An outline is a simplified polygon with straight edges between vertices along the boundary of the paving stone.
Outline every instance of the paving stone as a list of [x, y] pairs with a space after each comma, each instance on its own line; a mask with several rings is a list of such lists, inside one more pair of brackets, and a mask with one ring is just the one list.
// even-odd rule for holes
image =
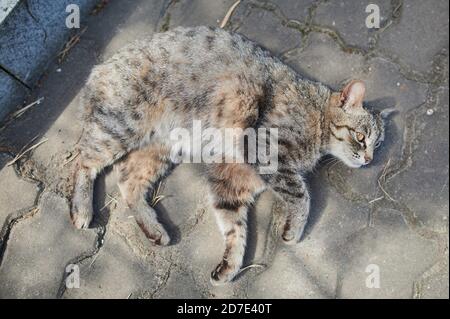
[[354, 54], [344, 53], [334, 40], [329, 36], [319, 33], [311, 33], [308, 46], [303, 50], [299, 52], [293, 52], [286, 58], [286, 62], [301, 74], [313, 80], [320, 81], [330, 86], [335, 89], [339, 89], [345, 81], [350, 79], [359, 78], [362, 73], [363, 63], [363, 57], [358, 54]]
[[423, 72], [431, 71], [431, 63], [434, 56], [444, 48], [448, 49], [449, 45], [448, 35], [449, 21], [448, 15], [449, 7], [449, 2], [444, 0], [436, 0], [431, 3], [417, 0], [403, 2], [401, 12], [400, 21], [393, 25], [382, 34], [379, 45], [382, 48], [397, 55], [400, 59], [414, 69]]
[[164, 286], [159, 291], [154, 294], [154, 298], [163, 299], [198, 299], [207, 297], [201, 289], [193, 279], [190, 273], [174, 267], [174, 268], [171, 272], [170, 276]]
[[367, 70], [361, 79], [366, 83], [367, 89], [366, 99], [368, 104], [372, 103], [376, 107], [380, 109], [392, 107], [401, 112], [405, 112], [411, 110], [426, 101], [427, 85], [406, 79], [400, 72], [398, 66], [381, 58], [372, 58], [366, 68]]
[[98, 253], [79, 264], [80, 276], [80, 288], [66, 289], [63, 298], [78, 298], [89, 299], [106, 298], [119, 299], [131, 298], [142, 291], [151, 291], [156, 290], [163, 280], [163, 276], [168, 267], [169, 263], [159, 259], [159, 263], [153, 260], [152, 264], [136, 255], [132, 251], [122, 238], [113, 232], [107, 232], [104, 240], [104, 244], [101, 248]]
[[[423, 108], [419, 109], [416, 120], [417, 132], [421, 132], [416, 143], [412, 156], [406, 170], [400, 173], [388, 183], [387, 188], [393, 198], [405, 204], [412, 209], [421, 222], [426, 226], [431, 228], [439, 232], [448, 232], [449, 204], [449, 188], [448, 184], [449, 180], [449, 164], [448, 160], [449, 152], [448, 125], [449, 118], [448, 93], [447, 87], [438, 94], [438, 104], [433, 109], [433, 115], [427, 115], [427, 109]], [[396, 186], [401, 184], [401, 188]]]
[[231, 0], [219, 1], [199, 0], [195, 1], [185, 0], [175, 1], [169, 2], [170, 4], [167, 8], [166, 13], [159, 22], [159, 31], [168, 29], [172, 29], [178, 26], [197, 26], [201, 25], [218, 26], [229, 9], [235, 1]]
[[[390, 210], [379, 210], [374, 218], [374, 226], [363, 230], [350, 238], [346, 244], [346, 251], [340, 256], [346, 267], [341, 269], [341, 277], [339, 297], [344, 298], [411, 298], [413, 294], [413, 281], [436, 262], [436, 248], [432, 242], [420, 237], [409, 229], [398, 212]], [[368, 266], [373, 265], [379, 269], [380, 287], [368, 288], [366, 282], [369, 275], [375, 272]]]
[[[45, 53], [44, 44], [45, 36], [45, 32], [33, 18], [28, 14], [25, 3], [19, 3], [13, 12], [11, 12], [8, 18], [0, 27], [0, 47], [2, 53], [0, 57], [0, 64], [8, 69], [25, 83], [32, 83], [34, 79], [30, 79], [30, 71], [33, 69], [36, 62], [42, 64], [47, 62], [48, 57]], [[44, 53], [41, 59], [40, 55]]]
[[28, 89], [21, 84], [16, 80], [2, 70], [0, 70], [0, 120], [6, 117], [6, 115], [17, 107], [22, 104], [26, 94], [28, 93]]
[[93, 5], [94, 1], [90, 0], [77, 0], [51, 1], [33, 0], [26, 3], [19, 3], [0, 27], [0, 48], [2, 53], [0, 55], [0, 64], [28, 85], [33, 86], [51, 61], [55, 56], [58, 50], [62, 47], [64, 38], [68, 37], [72, 30], [66, 27], [65, 20], [68, 14], [65, 10], [68, 4], [77, 4], [80, 8], [81, 13], [80, 17], [84, 16]]
[[[280, 54], [287, 50], [292, 49], [300, 45], [301, 41], [301, 33], [296, 30], [283, 26], [280, 21], [272, 12], [260, 9], [256, 7], [251, 10], [249, 14], [241, 18], [242, 21], [236, 31], [255, 41], [275, 54]], [[236, 16], [237, 20], [242, 10], [237, 12]]]
[[0, 269], [0, 298], [56, 298], [66, 265], [72, 260], [93, 249], [96, 237], [93, 230], [81, 231], [74, 229], [69, 217], [69, 206], [64, 199], [51, 192], [45, 192], [41, 197], [39, 203], [39, 210], [35, 215], [25, 219], [16, 224], [11, 231]]
[[[158, 28], [165, 11], [165, 5], [169, 2], [162, 0], [149, 1], [143, 0], [127, 0], [116, 3], [110, 3], [99, 13], [97, 21], [93, 21], [96, 32], [103, 31], [100, 32], [108, 32], [109, 29], [115, 31], [110, 37], [105, 47], [99, 54], [101, 60], [105, 60], [111, 56], [124, 46], [129, 43], [137, 39], [148, 37], [159, 30]], [[94, 37], [96, 41], [92, 45], [99, 40], [104, 42], [104, 38], [98, 34], [90, 34], [89, 37]]]
[[6, 166], [7, 163], [13, 159], [5, 154], [0, 154], [0, 212], [0, 233], [3, 227], [7, 226], [5, 222], [9, 222], [13, 218], [27, 212], [23, 210], [31, 209], [35, 202], [39, 188], [35, 184], [25, 180], [18, 176], [15, 171], [14, 166]]
[[430, 277], [425, 279], [422, 286], [421, 296], [419, 297], [426, 299], [449, 299], [449, 275], [448, 271], [449, 267], [448, 259], [448, 255], [444, 257], [441, 269], [436, 273], [430, 274]]
[[292, 19], [297, 20], [302, 22], [306, 22], [309, 17], [311, 10], [318, 5], [320, 1], [314, 0], [298, 0], [296, 1], [282, 0], [276, 2], [277, 5], [281, 10], [287, 19]]
[[[369, 4], [376, 4], [371, 0], [356, 1], [347, 0], [345, 1], [339, 0], [335, 1], [323, 2], [318, 6], [313, 19], [314, 24], [327, 27], [337, 31], [344, 41], [348, 46], [362, 48], [366, 50], [374, 45], [374, 37], [377, 31], [376, 28], [367, 29], [366, 22], [369, 13], [366, 13], [366, 9]], [[384, 26], [391, 12], [391, 4], [389, 0], [376, 1], [380, 11], [380, 27]]]
[[[311, 273], [312, 269], [308, 270], [303, 266], [302, 262], [293, 257], [284, 250], [279, 250], [275, 256], [274, 263], [265, 271], [253, 280], [249, 286], [247, 292], [248, 298], [295, 298], [300, 299], [312, 298], [316, 299], [325, 297], [317, 285], [317, 281], [314, 274]], [[274, 276], [278, 279], [273, 280]]]

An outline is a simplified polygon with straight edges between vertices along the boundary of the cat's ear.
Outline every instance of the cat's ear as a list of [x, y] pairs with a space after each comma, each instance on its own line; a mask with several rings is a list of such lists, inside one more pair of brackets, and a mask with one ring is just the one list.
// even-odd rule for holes
[[397, 110], [394, 108], [386, 108], [388, 109], [383, 109], [380, 113], [381, 118], [385, 119], [389, 117], [391, 115], [397, 113]]
[[360, 108], [363, 106], [363, 102], [365, 95], [365, 86], [363, 82], [358, 80], [354, 80], [347, 84], [344, 88], [341, 93], [340, 97], [344, 110], [349, 111], [353, 108]]

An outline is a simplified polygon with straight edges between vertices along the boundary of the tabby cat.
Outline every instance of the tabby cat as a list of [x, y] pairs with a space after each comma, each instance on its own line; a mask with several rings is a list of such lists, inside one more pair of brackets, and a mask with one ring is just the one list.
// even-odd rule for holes
[[308, 218], [310, 197], [302, 175], [313, 168], [323, 155], [331, 154], [349, 166], [358, 168], [371, 162], [374, 150], [384, 139], [383, 117], [389, 112], [370, 112], [363, 107], [365, 87], [361, 81], [352, 81], [340, 92], [334, 92], [322, 84], [304, 79], [266, 50], [241, 35], [210, 27], [191, 28], [178, 28], [129, 45], [102, 64], [94, 68], [84, 88], [81, 101], [83, 110], [83, 132], [79, 145], [80, 153], [70, 217], [77, 228], [87, 228], [93, 217], [93, 186], [95, 178], [105, 167], [116, 163], [120, 176], [119, 187], [129, 210], [148, 239], [158, 245], [169, 245], [170, 237], [158, 220], [155, 210], [147, 204], [147, 193], [176, 165], [171, 156], [173, 141], [168, 137], [173, 129], [182, 127], [190, 129], [194, 120], [200, 120], [204, 127], [227, 128], [276, 128], [278, 133], [278, 169], [270, 174], [258, 174], [259, 162], [230, 163], [226, 162], [208, 164], [207, 172], [212, 204], [226, 247], [222, 260], [211, 274], [212, 284], [221, 284], [231, 281], [242, 267], [247, 235], [247, 211], [257, 195], [269, 187], [287, 203], [286, 219], [281, 238], [287, 243], [295, 243], [299, 241]]

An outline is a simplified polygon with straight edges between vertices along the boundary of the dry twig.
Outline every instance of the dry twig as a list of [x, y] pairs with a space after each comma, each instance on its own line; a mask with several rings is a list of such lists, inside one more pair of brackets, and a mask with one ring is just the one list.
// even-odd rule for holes
[[14, 159], [9, 162], [8, 162], [6, 166], [8, 166], [12, 165], [25, 155], [27, 153], [36, 148], [42, 144], [48, 141], [48, 138], [46, 138], [38, 143], [28, 148], [25, 148], [34, 141], [39, 136], [35, 136], [28, 144], [26, 144], [16, 156]]
[[79, 42], [82, 35], [87, 29], [87, 27], [84, 27], [79, 33], [70, 38], [68, 42], [65, 45], [62, 51], [58, 54], [60, 64], [63, 61], [71, 49]]

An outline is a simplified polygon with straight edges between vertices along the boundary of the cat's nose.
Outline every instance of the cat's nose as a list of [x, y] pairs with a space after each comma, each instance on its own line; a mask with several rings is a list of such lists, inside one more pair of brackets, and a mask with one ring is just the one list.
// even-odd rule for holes
[[366, 165], [369, 164], [372, 160], [373, 159], [372, 156], [371, 156], [367, 154], [365, 154], [364, 157], [365, 163]]

